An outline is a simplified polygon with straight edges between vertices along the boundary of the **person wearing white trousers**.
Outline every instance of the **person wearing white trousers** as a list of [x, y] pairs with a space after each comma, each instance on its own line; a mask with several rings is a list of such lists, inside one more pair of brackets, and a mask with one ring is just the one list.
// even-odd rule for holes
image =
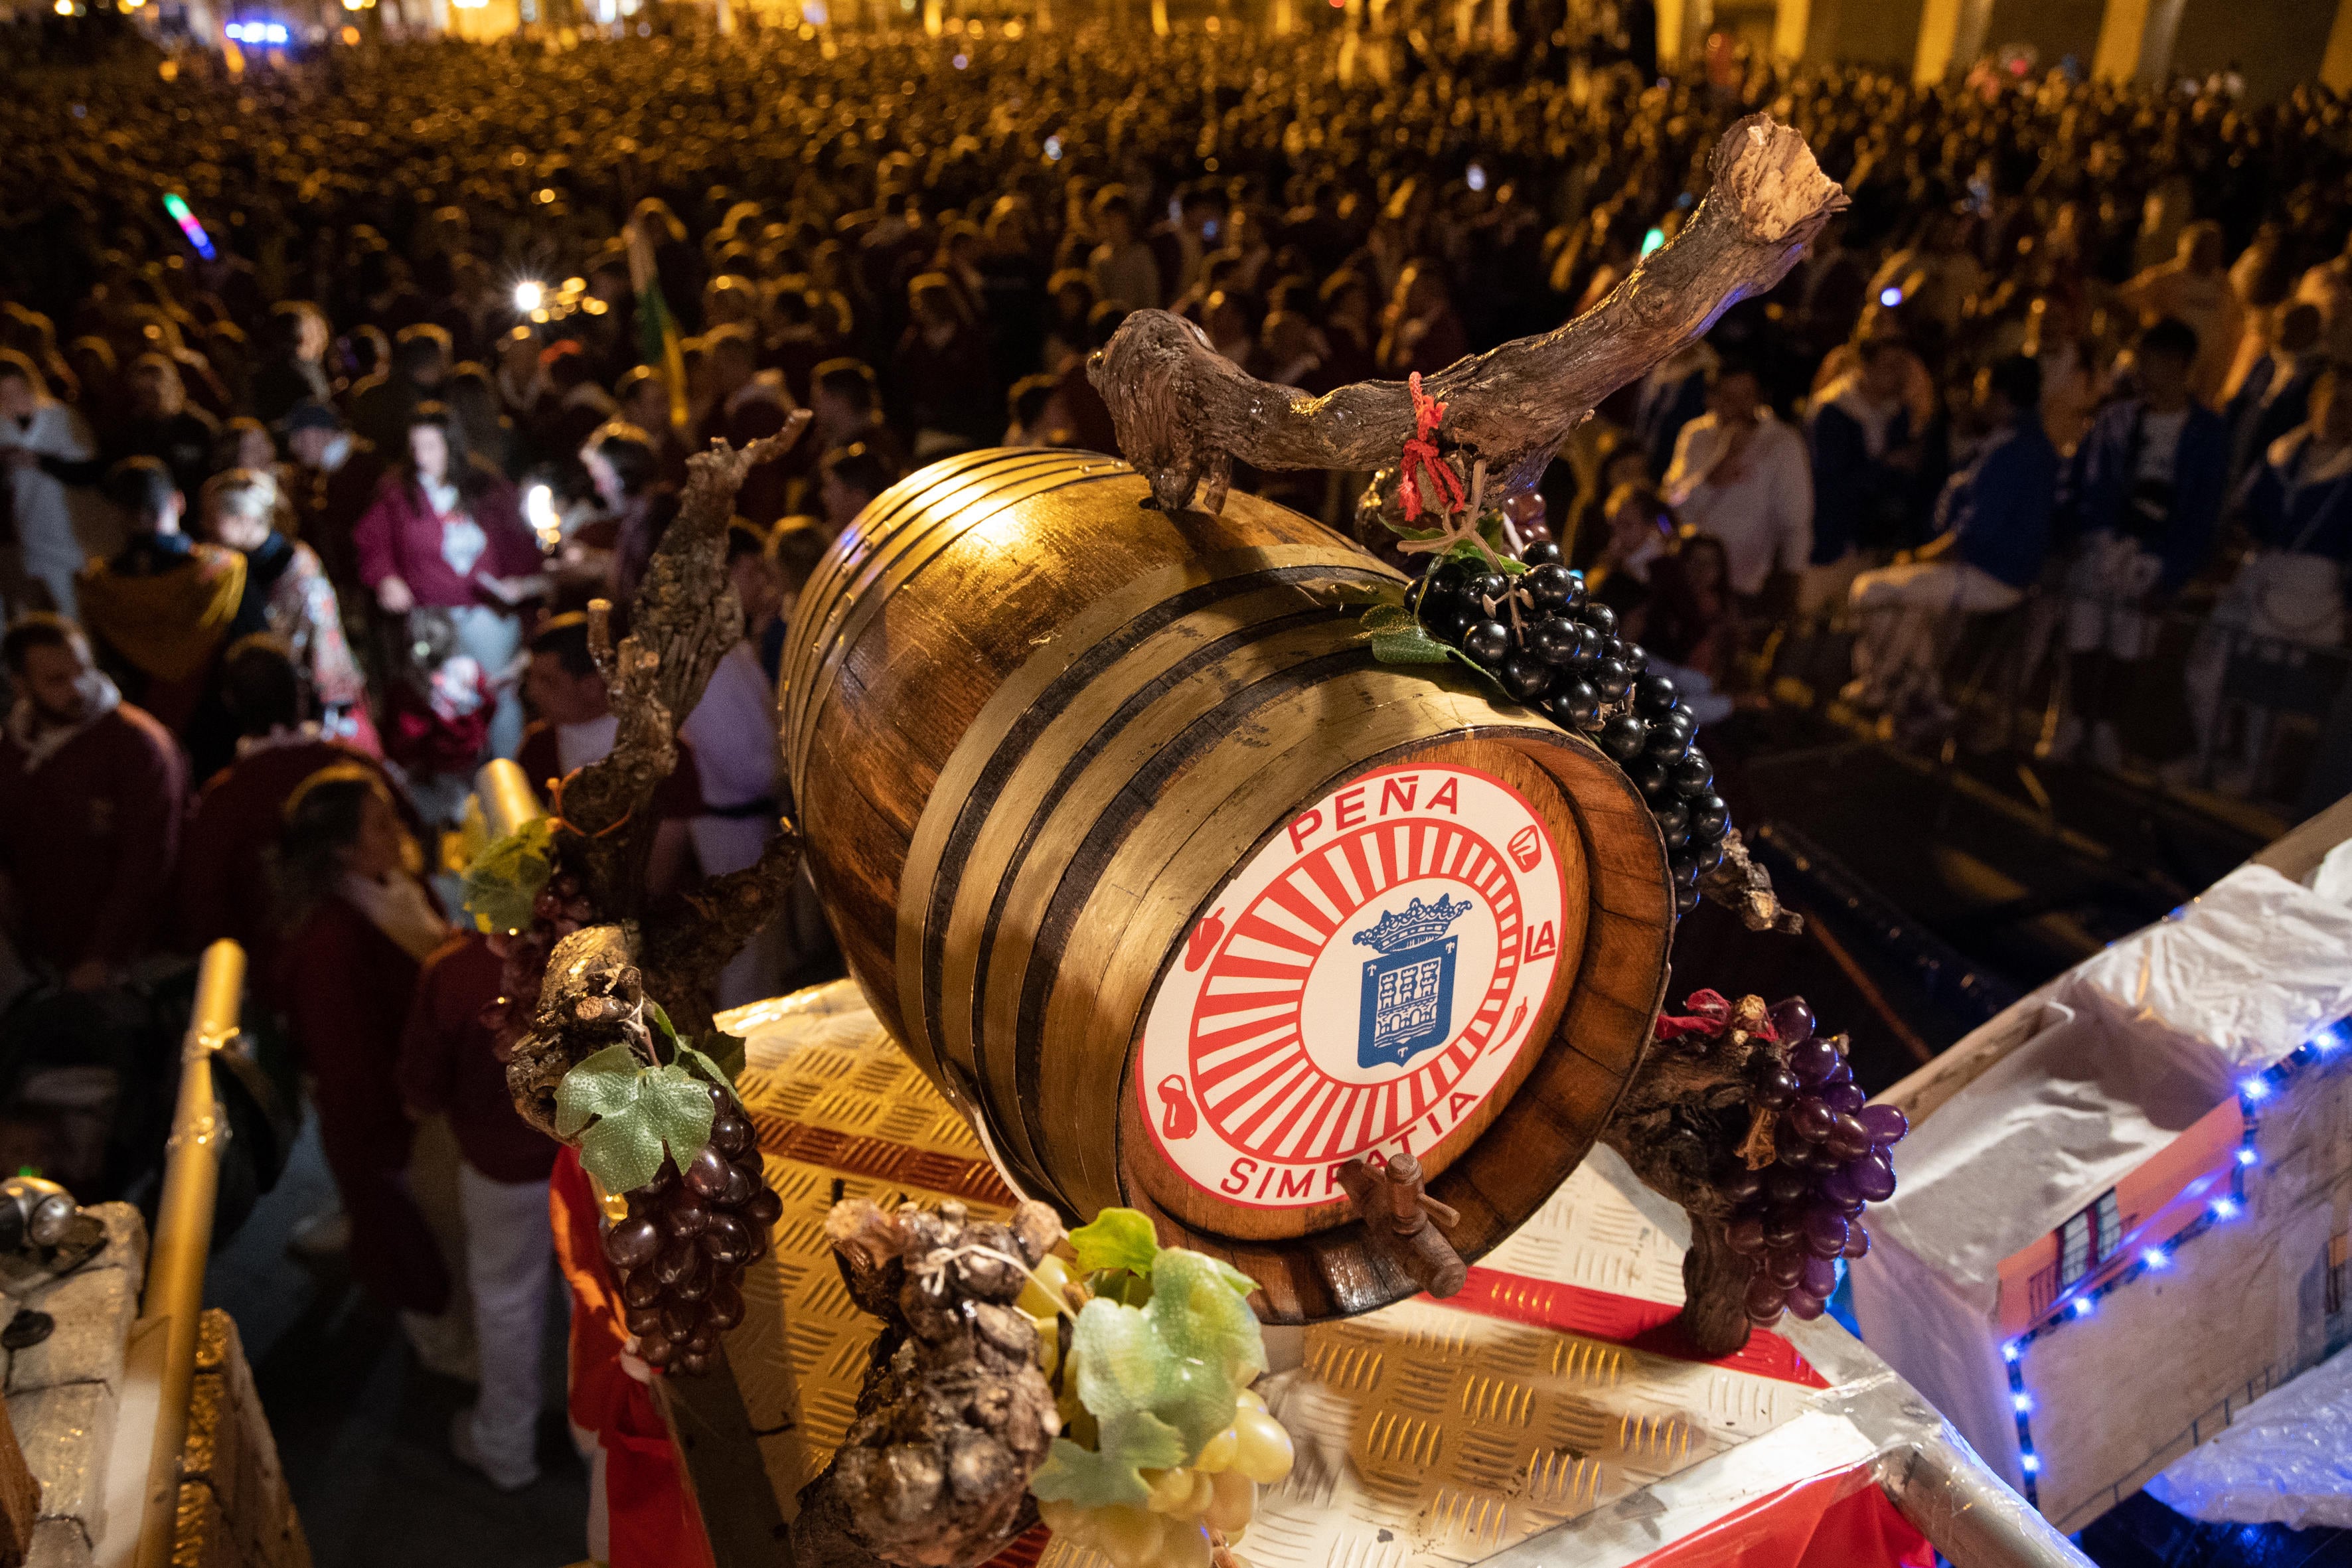
[[1975, 392], [1978, 409], [1990, 433], [1968, 466], [1949, 479], [1937, 504], [1937, 536], [1909, 559], [1858, 576], [1848, 599], [1862, 626], [1855, 650], [1856, 678], [1843, 694], [1848, 701], [1864, 709], [1943, 709], [1937, 671], [1939, 635], [1964, 616], [1999, 613], [2015, 606], [2042, 570], [2058, 476], [2058, 458], [2039, 422], [2039, 372], [2032, 360], [2012, 355], [1980, 372]]
[[510, 1101], [492, 1035], [481, 1023], [483, 1012], [500, 994], [502, 961], [480, 933], [465, 933], [442, 945], [425, 963], [401, 1043], [399, 1089], [413, 1118], [446, 1114], [460, 1152], [457, 1189], [464, 1226], [464, 1265], [478, 1344], [478, 1399], [454, 1418], [449, 1441], [455, 1456], [502, 1490], [518, 1490], [538, 1479], [535, 1448], [542, 1399], [541, 1352], [555, 1270], [548, 1181], [557, 1153], [555, 1142], [521, 1121]]
[[452, 1437], [453, 1448], [502, 1489], [516, 1489], [538, 1479], [535, 1450], [541, 1400], [541, 1351], [554, 1258], [547, 1182], [496, 1182], [466, 1162], [459, 1168], [460, 1196], [466, 1223], [467, 1271], [473, 1300], [480, 1370], [478, 1402], [470, 1412], [460, 1412]]

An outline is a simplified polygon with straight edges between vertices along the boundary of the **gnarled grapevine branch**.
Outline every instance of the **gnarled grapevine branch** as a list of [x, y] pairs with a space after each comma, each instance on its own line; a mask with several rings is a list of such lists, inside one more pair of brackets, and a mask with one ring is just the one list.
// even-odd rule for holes
[[791, 1542], [798, 1568], [872, 1568], [877, 1560], [910, 1568], [974, 1568], [1008, 1546], [1032, 1517], [1026, 1487], [1060, 1428], [1053, 1391], [1038, 1366], [1036, 1327], [1015, 1304], [1034, 1268], [1064, 1236], [1058, 1217], [1042, 1203], [1023, 1203], [1006, 1224], [971, 1220], [961, 1204], [950, 1200], [928, 1212], [909, 1203], [889, 1212], [862, 1198], [835, 1205], [825, 1228], [853, 1300], [884, 1321], [857, 1402], [857, 1415], [826, 1470], [803, 1489]]
[[[584, 768], [565, 785], [562, 815], [582, 841], [570, 855], [598, 913], [611, 919], [631, 919], [643, 912], [645, 867], [651, 849], [653, 795], [677, 767], [676, 728], [693, 710], [719, 660], [742, 636], [742, 615], [726, 569], [726, 533], [737, 493], [751, 468], [782, 455], [803, 433], [811, 416], [802, 410], [778, 433], [738, 450], [721, 443], [692, 458], [679, 509], [650, 562], [624, 639], [597, 661], [606, 674], [610, 705], [619, 722], [614, 747], [604, 758]], [[592, 646], [609, 645], [609, 605], [592, 610]]]
[[1762, 999], [1750, 996], [1735, 1005], [1727, 1026], [1698, 1054], [1654, 1044], [1601, 1136], [1645, 1184], [1685, 1210], [1691, 1221], [1692, 1243], [1684, 1258], [1685, 1301], [1678, 1323], [1707, 1355], [1728, 1355], [1746, 1344], [1751, 1327], [1743, 1298], [1753, 1271], [1751, 1261], [1732, 1251], [1725, 1237], [1732, 1207], [1713, 1178], [1713, 1165], [1726, 1149], [1743, 1142], [1750, 1126], [1747, 1074], [1750, 1057], [1765, 1044], [1755, 1036], [1766, 1019]]
[[[1847, 204], [1841, 187], [1822, 174], [1800, 132], [1757, 113], [1730, 127], [1712, 155], [1710, 191], [1678, 236], [1642, 262], [1598, 307], [1550, 333], [1515, 341], [1423, 378], [1423, 391], [1446, 405], [1439, 446], [1463, 477], [1482, 458], [1496, 477], [1488, 499], [1498, 501], [1532, 485], [1563, 437], [1605, 397], [1704, 332], [1729, 305], [1776, 286], [1829, 217]], [[1132, 313], [1089, 364], [1089, 377], [1109, 407], [1122, 452], [1151, 485], [1153, 502], [1164, 510], [1221, 510], [1234, 458], [1259, 468], [1370, 470], [1394, 460], [1415, 428], [1413, 398], [1403, 383], [1356, 383], [1318, 398], [1252, 377], [1213, 352], [1197, 327], [1164, 310]]]
[[787, 450], [809, 423], [803, 410], [778, 434], [738, 450], [720, 443], [690, 459], [688, 482], [678, 510], [652, 557], [626, 637], [614, 644], [611, 605], [600, 600], [590, 610], [590, 643], [619, 724], [612, 752], [578, 772], [563, 787], [555, 851], [561, 870], [578, 879], [597, 923], [558, 942], [549, 958], [531, 1026], [509, 1049], [509, 1089], [525, 1119], [553, 1135], [554, 1096], [566, 1071], [614, 1040], [612, 1030], [589, 1016], [599, 998], [651, 996], [688, 1034], [709, 1026], [707, 991], [719, 971], [764, 922], [788, 888], [797, 867], [801, 840], [786, 826], [751, 868], [721, 877], [661, 908], [646, 910], [646, 871], [656, 826], [652, 800], [678, 763], [677, 725], [695, 708], [718, 662], [742, 636], [742, 615], [726, 570], [726, 533], [737, 492], [750, 468]]
[[1700, 879], [1700, 893], [1708, 900], [1731, 910], [1749, 931], [1793, 935], [1802, 933], [1804, 918], [1782, 905], [1774, 891], [1769, 870], [1754, 860], [1737, 828], [1727, 831], [1722, 862]]

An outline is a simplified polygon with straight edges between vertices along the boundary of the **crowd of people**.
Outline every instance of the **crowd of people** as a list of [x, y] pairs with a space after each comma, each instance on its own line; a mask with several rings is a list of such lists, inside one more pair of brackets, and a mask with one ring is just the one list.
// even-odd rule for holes
[[[485, 757], [515, 755], [541, 786], [603, 755], [615, 733], [580, 611], [597, 595], [627, 609], [698, 447], [810, 427], [744, 486], [728, 551], [747, 630], [689, 721], [652, 876], [671, 888], [751, 863], [783, 808], [770, 712], [791, 600], [831, 540], [896, 479], [940, 455], [994, 444], [1116, 448], [1085, 361], [1138, 308], [1176, 310], [1251, 374], [1312, 392], [1442, 366], [1591, 307], [1688, 216], [1720, 132], [1757, 108], [1797, 124], [1853, 201], [1783, 283], [1610, 401], [1545, 478], [1542, 522], [1659, 661], [1737, 697], [1792, 627], [1853, 628], [1852, 707], [1908, 721], [1940, 709], [1937, 668], [1969, 617], [2022, 616], [2068, 680], [2094, 755], [2158, 752], [2118, 732], [2165, 676], [2184, 679], [2201, 766], [2254, 755], [2260, 724], [2225, 724], [2231, 670], [2250, 643], [2339, 648], [2352, 525], [2352, 110], [2315, 87], [2265, 106], [1983, 69], [1941, 89], [1858, 68], [1777, 71], [1718, 51], [1706, 74], [1664, 81], [1551, 48], [1457, 53], [1398, 8], [1372, 37], [1042, 37], [1003, 22], [890, 38], [769, 29], [341, 48], [306, 59], [132, 61], [23, 79], [0, 108], [16, 155], [0, 165], [0, 488], [10, 710], [0, 743], [0, 849], [13, 938], [30, 983], [96, 993], [224, 935], [253, 952], [256, 1005], [282, 1012], [304, 1056], [358, 1281], [404, 1310], [422, 1356], [460, 1363], [452, 1302], [472, 1300], [484, 1395], [452, 1444], [500, 1486], [528, 1481], [537, 1333], [529, 1287], [546, 1277], [549, 1143], [513, 1117], [478, 1017], [498, 968], [455, 924], [426, 862]], [[406, 1178], [415, 1121], [439, 1113], [457, 1129], [468, 1240], [456, 1251], [422, 1215]], [[730, 967], [717, 1002], [750, 1001], [829, 963], [821, 930], [787, 921]], [[1367, 476], [1260, 474], [1244, 482], [1345, 527]]]

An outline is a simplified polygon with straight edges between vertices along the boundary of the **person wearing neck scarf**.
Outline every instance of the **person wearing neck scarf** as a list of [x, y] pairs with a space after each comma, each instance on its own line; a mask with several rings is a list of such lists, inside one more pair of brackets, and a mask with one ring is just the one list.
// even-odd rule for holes
[[291, 511], [275, 473], [240, 467], [215, 475], [205, 484], [200, 509], [202, 532], [214, 544], [238, 552], [247, 563], [241, 617], [260, 622], [287, 646], [320, 710], [321, 728], [331, 737], [348, 741], [373, 755], [382, 752], [367, 710], [365, 683], [345, 634], [338, 597], [318, 555], [306, 544], [289, 538], [280, 527]]
[[205, 702], [218, 654], [235, 637], [267, 628], [257, 607], [246, 607], [247, 561], [235, 551], [191, 541], [181, 530], [185, 498], [165, 464], [154, 457], [134, 457], [118, 464], [107, 478], [106, 493], [131, 520], [131, 541], [111, 558], [91, 560], [77, 580], [85, 625], [109, 673], [132, 700], [184, 740]]
[[451, 1348], [450, 1278], [442, 1250], [409, 1184], [415, 1128], [403, 1110], [396, 1073], [401, 1036], [424, 963], [451, 929], [419, 875], [422, 857], [381, 776], [364, 765], [339, 762], [309, 776], [288, 800], [269, 867], [279, 937], [273, 985], [309, 1076], [324, 1152], [350, 1221], [349, 1258], [355, 1283], [402, 1310], [403, 1326], [425, 1363], [443, 1371]]
[[170, 734], [150, 715], [121, 700], [114, 683], [96, 668], [89, 641], [70, 621], [38, 613], [17, 620], [0, 639], [0, 654], [18, 695], [0, 736], [0, 858], [17, 913], [13, 935], [26, 959], [55, 971], [75, 990], [94, 991], [112, 983], [142, 952], [172, 871], [187, 788], [186, 766]]

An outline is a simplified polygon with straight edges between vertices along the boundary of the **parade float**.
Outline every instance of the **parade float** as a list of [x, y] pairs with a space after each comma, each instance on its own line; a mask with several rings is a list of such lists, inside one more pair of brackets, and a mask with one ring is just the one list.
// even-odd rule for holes
[[[1136, 312], [1089, 365], [1127, 455], [988, 450], [937, 462], [881, 495], [835, 544], [793, 612], [778, 728], [795, 815], [760, 865], [660, 907], [642, 898], [652, 793], [676, 762], [676, 728], [740, 625], [720, 563], [728, 505], [745, 468], [793, 437], [701, 456], [623, 637], [592, 607], [592, 643], [620, 721], [611, 756], [556, 782], [544, 816], [519, 780], [485, 776], [495, 840], [477, 859], [472, 906], [506, 958], [501, 1032], [519, 1110], [572, 1146], [556, 1176], [560, 1244], [575, 1293], [573, 1420], [600, 1434], [615, 1533], [659, 1560], [947, 1566], [1106, 1560], [1116, 1568], [1423, 1561], [1721, 1561], [1724, 1542], [1771, 1538], [1786, 1561], [1922, 1562], [1927, 1533], [1961, 1562], [2077, 1560], [1823, 1311], [1843, 1259], [1866, 1251], [1865, 1204], [1890, 1194], [1900, 1114], [1865, 1105], [1836, 1036], [1800, 1001], [1689, 994], [1663, 1017], [1675, 922], [1706, 896], [1734, 907], [1760, 941], [1794, 927], [1730, 825], [1681, 697], [1547, 545], [1515, 550], [1504, 510], [1599, 400], [1780, 279], [1843, 199], [1795, 132], [1756, 115], [1730, 130], [1693, 220], [1586, 317], [1409, 383], [1351, 385], [1317, 400], [1246, 377], [1174, 315]], [[712, 1021], [703, 989], [806, 866], [852, 978]], [[1230, 486], [1235, 466], [1380, 470], [1357, 542]]]

